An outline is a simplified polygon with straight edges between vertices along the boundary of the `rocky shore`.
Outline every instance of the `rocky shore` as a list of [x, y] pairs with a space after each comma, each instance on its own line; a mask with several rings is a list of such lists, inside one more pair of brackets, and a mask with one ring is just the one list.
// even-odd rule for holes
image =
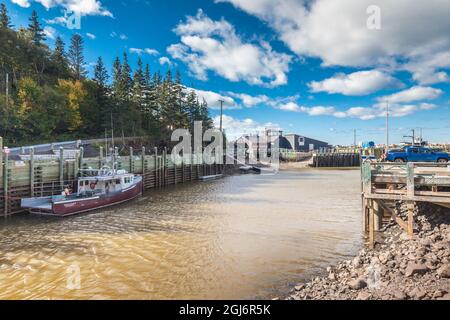
[[[416, 210], [415, 236], [411, 239], [398, 225], [393, 222], [389, 223], [384, 229], [383, 237], [377, 244], [375, 250], [362, 249], [354, 259], [340, 263], [336, 266], [327, 269], [327, 275], [313, 279], [308, 283], [302, 283], [298, 284], [287, 299], [292, 300], [428, 300], [450, 300], [450, 209], [428, 204], [419, 204]], [[401, 216], [406, 217], [406, 208], [398, 203], [397, 210]]]

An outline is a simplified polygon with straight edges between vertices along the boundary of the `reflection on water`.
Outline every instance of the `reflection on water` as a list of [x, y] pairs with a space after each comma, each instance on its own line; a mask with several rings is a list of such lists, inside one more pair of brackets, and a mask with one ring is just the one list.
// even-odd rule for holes
[[[274, 176], [235, 176], [212, 182], [191, 184], [148, 193], [145, 197], [128, 204], [100, 212], [63, 219], [45, 218], [26, 215], [15, 217], [0, 225], [0, 299], [219, 299], [268, 298], [284, 293], [291, 284], [320, 272], [327, 266], [355, 253], [361, 245], [361, 221], [358, 171], [303, 171], [299, 172], [283, 172]], [[80, 289], [71, 290], [72, 275], [79, 268], [80, 272]]]

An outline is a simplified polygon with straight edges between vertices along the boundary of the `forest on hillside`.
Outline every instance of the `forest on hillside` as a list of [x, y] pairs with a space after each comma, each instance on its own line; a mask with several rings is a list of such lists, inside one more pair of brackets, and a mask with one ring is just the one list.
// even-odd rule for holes
[[67, 47], [60, 37], [56, 38], [53, 50], [48, 46], [42, 25], [36, 12], [32, 13], [27, 27], [16, 27], [12, 25], [5, 3], [0, 5], [0, 134], [9, 146], [84, 138], [100, 138], [110, 134], [111, 126], [119, 136], [145, 136], [156, 143], [169, 140], [173, 128], [192, 128], [194, 121], [202, 121], [205, 129], [213, 126], [206, 101], [200, 101], [194, 91], [187, 90], [182, 83], [180, 73], [173, 74], [170, 70], [163, 76], [159, 71], [151, 72], [148, 64], [144, 65], [140, 58], [134, 69], [129, 64], [127, 53], [117, 57], [109, 72], [101, 57], [97, 61], [92, 79], [87, 76], [83, 37], [77, 33], [73, 35]]

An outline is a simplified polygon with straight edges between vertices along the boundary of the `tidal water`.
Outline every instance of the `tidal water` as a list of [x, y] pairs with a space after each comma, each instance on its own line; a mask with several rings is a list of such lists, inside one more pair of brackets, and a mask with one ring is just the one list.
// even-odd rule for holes
[[363, 243], [359, 171], [309, 170], [284, 172], [271, 176], [246, 175], [228, 177], [222, 180], [204, 183], [193, 183], [149, 192], [142, 198], [130, 203], [93, 213], [61, 219], [28, 215], [19, 215], [0, 222], [0, 299], [268, 299], [286, 294], [293, 284], [321, 273], [329, 266], [356, 253]]

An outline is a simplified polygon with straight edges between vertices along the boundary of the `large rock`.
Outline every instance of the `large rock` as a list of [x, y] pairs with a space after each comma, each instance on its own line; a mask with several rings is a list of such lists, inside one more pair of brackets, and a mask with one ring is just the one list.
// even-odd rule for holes
[[366, 287], [367, 287], [367, 285], [366, 281], [362, 278], [358, 278], [358, 279], [353, 280], [348, 283], [349, 287], [354, 290], [360, 290]]
[[420, 275], [426, 274], [429, 270], [427, 266], [425, 264], [419, 263], [410, 262], [406, 268], [405, 272], [405, 276], [409, 277], [414, 275], [417, 274], [422, 274]]
[[450, 268], [449, 264], [447, 264], [438, 269], [437, 274], [438, 272], [439, 277], [444, 278], [450, 278]]

